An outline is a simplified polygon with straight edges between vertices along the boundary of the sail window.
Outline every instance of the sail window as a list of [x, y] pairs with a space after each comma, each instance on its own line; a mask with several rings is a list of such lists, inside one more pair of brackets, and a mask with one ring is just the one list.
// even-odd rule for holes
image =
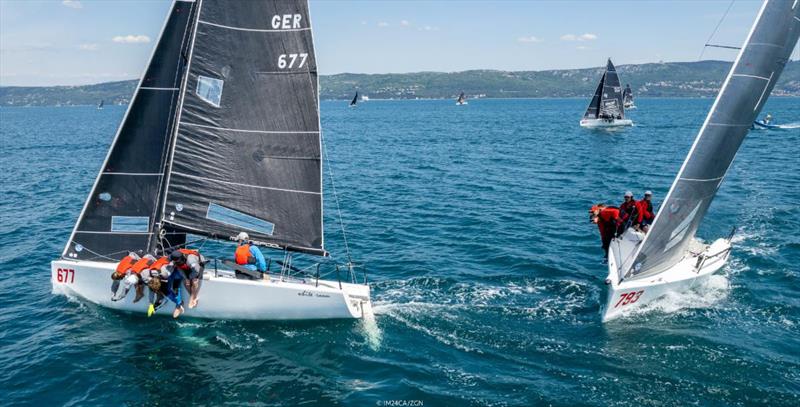
[[106, 202], [111, 200], [111, 196], [110, 193], [106, 192], [104, 192], [99, 194], [99, 199]]
[[220, 107], [221, 97], [224, 82], [222, 80], [199, 75], [198, 79], [196, 91], [197, 96], [215, 107]]
[[125, 216], [112, 216], [111, 227], [111, 231], [116, 232], [149, 232], [149, 217]]
[[211, 220], [222, 223], [261, 233], [268, 235], [272, 235], [274, 230], [274, 224], [270, 222], [224, 207], [214, 203], [210, 203], [208, 209], [206, 217]]

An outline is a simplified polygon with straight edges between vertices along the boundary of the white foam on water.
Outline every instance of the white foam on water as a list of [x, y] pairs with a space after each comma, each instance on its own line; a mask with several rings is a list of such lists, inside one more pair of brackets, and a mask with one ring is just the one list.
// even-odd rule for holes
[[633, 309], [626, 313], [625, 316], [631, 316], [645, 314], [655, 311], [657, 312], [670, 314], [693, 309], [708, 308], [712, 307], [727, 298], [730, 291], [730, 281], [726, 275], [715, 274], [697, 283], [692, 289], [680, 292], [669, 292], [660, 298], [641, 307]]
[[358, 325], [361, 332], [371, 350], [376, 351], [380, 350], [383, 338], [383, 333], [377, 323], [373, 310], [371, 306], [364, 307], [363, 315]]

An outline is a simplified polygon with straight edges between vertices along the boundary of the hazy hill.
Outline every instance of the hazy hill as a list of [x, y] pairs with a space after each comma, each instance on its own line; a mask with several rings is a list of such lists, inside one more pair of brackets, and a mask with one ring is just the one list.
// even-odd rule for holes
[[[353, 74], [345, 73], [320, 77], [322, 99], [350, 99], [357, 89], [363, 94], [379, 99], [453, 98], [462, 90], [470, 97], [508, 98], [513, 97], [591, 97], [604, 68], [599, 68], [538, 71], [514, 71], [476, 70], [449, 73], [437, 72], [424, 72], [401, 74]], [[637, 97], [714, 97], [730, 67], [730, 63], [721, 61], [700, 61], [695, 62], [655, 63], [632, 65], [621, 65], [617, 67], [623, 84], [630, 83]], [[0, 106], [89, 105], [95, 105], [102, 99], [107, 104], [127, 104], [137, 82], [132, 80], [81, 86], [32, 87], [0, 87]], [[772, 95], [789, 96], [800, 96], [800, 61], [792, 61], [787, 66]]]

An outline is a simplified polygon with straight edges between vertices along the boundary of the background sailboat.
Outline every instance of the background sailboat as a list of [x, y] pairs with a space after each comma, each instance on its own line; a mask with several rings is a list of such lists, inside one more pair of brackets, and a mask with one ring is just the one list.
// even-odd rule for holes
[[771, 92], [800, 36], [800, 6], [797, 1], [767, 0], [763, 5], [749, 34], [673, 184], [658, 212], [649, 232], [645, 235], [630, 229], [612, 242], [609, 252], [606, 302], [603, 311], [603, 320], [608, 320], [653, 301], [667, 293], [687, 290], [720, 269], [727, 261], [731, 248], [730, 239], [719, 239], [707, 246], [694, 237], [740, 146]]
[[636, 109], [633, 96], [632, 91], [629, 84], [626, 84], [626, 86], [623, 92], [623, 107], [626, 109]]
[[624, 106], [621, 85], [614, 66], [609, 57], [606, 68], [590, 103], [580, 123], [582, 127], [593, 128], [627, 126], [631, 126], [633, 124], [631, 120], [625, 118]]
[[97, 107], [98, 111], [99, 109], [103, 109], [104, 107], [104, 100], [101, 99], [101, 100], [98, 105]]
[[463, 92], [461, 92], [457, 99], [456, 104], [460, 106], [461, 105], [465, 105], [469, 103], [466, 100], [465, 93]]
[[[253, 0], [245, 2], [200, 1], [174, 1], [152, 55], [101, 170], [60, 259], [51, 262], [53, 291], [77, 296], [107, 307], [145, 313], [147, 302], [133, 303], [131, 298], [111, 303], [109, 276], [117, 261], [131, 250], [142, 249], [158, 253], [187, 245], [187, 234], [205, 240], [231, 241], [241, 231], [246, 231], [255, 245], [281, 250], [282, 261], [277, 261], [265, 280], [240, 280], [215, 261], [207, 265], [198, 308], [187, 309], [187, 316], [234, 319], [290, 319], [359, 318], [370, 306], [368, 285], [356, 284], [352, 261], [343, 267], [346, 280], [322, 280], [326, 268], [339, 274], [339, 267], [327, 260], [323, 234], [321, 141], [317, 70], [306, 0], [283, 1]], [[293, 253], [314, 255], [319, 262], [303, 270], [292, 264]]]
[[350, 103], [349, 106], [351, 107], [355, 107], [357, 104], [359, 95], [357, 91]]

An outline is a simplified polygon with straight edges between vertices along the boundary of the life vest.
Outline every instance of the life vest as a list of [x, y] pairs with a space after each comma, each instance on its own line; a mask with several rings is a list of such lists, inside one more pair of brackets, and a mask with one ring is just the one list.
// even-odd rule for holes
[[159, 270], [163, 266], [169, 263], [169, 259], [167, 257], [163, 256], [157, 259], [152, 256], [145, 256], [140, 260], [135, 263], [131, 268], [134, 273], [140, 273], [147, 269], [154, 269]]
[[[188, 258], [189, 255], [194, 255], [198, 257], [199, 261], [203, 262], [199, 252], [200, 251], [189, 249], [178, 249], [178, 251], [182, 253]], [[190, 269], [188, 262], [183, 263], [185, 264], [179, 265], [175, 265], [177, 268], [185, 271]]]
[[119, 274], [124, 274], [139, 260], [138, 256], [133, 255], [129, 254], [122, 259], [118, 264], [115, 271]]
[[245, 244], [240, 246], [236, 249], [234, 257], [236, 264], [243, 265], [251, 264], [255, 264], [256, 260], [250, 251], [250, 244]]

